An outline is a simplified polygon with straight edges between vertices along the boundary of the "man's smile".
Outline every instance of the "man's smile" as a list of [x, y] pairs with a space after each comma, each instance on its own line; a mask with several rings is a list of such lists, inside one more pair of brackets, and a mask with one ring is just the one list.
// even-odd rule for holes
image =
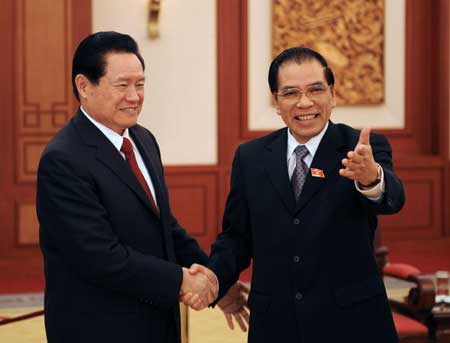
[[139, 110], [137, 109], [140, 107], [136, 106], [134, 107], [124, 107], [119, 110], [129, 113], [134, 113]]
[[308, 114], [298, 115], [294, 116], [295, 119], [301, 121], [307, 121], [312, 120], [316, 118], [320, 115], [320, 113], [316, 113], [314, 114]]

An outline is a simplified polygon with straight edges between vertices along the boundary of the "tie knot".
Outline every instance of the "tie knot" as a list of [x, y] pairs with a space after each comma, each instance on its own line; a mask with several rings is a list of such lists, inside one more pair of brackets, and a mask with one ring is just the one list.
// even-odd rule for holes
[[123, 138], [123, 142], [121, 147], [121, 151], [126, 154], [133, 152], [132, 144], [128, 138]]
[[298, 145], [294, 151], [295, 153], [297, 158], [303, 159], [309, 152], [306, 146], [304, 145]]

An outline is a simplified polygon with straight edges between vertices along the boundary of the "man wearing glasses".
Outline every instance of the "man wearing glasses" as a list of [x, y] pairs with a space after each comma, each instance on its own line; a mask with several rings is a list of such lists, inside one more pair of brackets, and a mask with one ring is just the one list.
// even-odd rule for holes
[[376, 265], [372, 244], [378, 215], [398, 213], [404, 203], [404, 191], [400, 180], [393, 172], [390, 146], [385, 136], [371, 133], [369, 127], [359, 131], [343, 124], [335, 124], [329, 120], [336, 103], [333, 74], [326, 61], [318, 52], [305, 48], [291, 48], [284, 51], [273, 60], [269, 72], [269, 83], [277, 111], [287, 127], [255, 140], [243, 144], [237, 149], [233, 164], [230, 190], [225, 209], [222, 232], [213, 246], [209, 266], [218, 277], [220, 287], [219, 298], [224, 294], [253, 259], [253, 271], [250, 296], [248, 302], [251, 312], [250, 319], [249, 342], [318, 343], [338, 342], [355, 343], [398, 342], [384, 286]]

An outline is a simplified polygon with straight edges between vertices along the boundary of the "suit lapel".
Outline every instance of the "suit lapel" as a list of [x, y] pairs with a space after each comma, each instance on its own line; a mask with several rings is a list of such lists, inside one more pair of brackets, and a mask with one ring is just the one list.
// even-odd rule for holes
[[74, 118], [74, 123], [83, 139], [87, 145], [96, 148], [96, 158], [118, 176], [119, 179], [123, 182], [153, 211], [152, 206], [145, 192], [134, 174], [124, 158], [120, 154], [110, 141], [104, 136], [102, 132], [94, 126], [79, 109]]
[[163, 206], [164, 202], [161, 181], [156, 172], [156, 167], [157, 163], [155, 160], [155, 156], [156, 152], [146, 143], [149, 137], [143, 138], [135, 128], [130, 128], [129, 131], [139, 151], [149, 173], [155, 192], [156, 200], [158, 204], [160, 211], [163, 210]]
[[[330, 121], [327, 130], [320, 143], [310, 167], [302, 192], [295, 207], [295, 213], [301, 210], [331, 177], [340, 164], [342, 157], [342, 149], [344, 142], [335, 125]], [[323, 171], [325, 178], [317, 177], [313, 177], [311, 173], [312, 167]]]
[[295, 200], [288, 174], [287, 159], [287, 129], [284, 129], [280, 135], [279, 135], [271, 142], [266, 146], [265, 155], [265, 168], [269, 175], [271, 181], [287, 209], [291, 212], [293, 212], [295, 207]]
[[145, 131], [140, 130], [140, 132], [135, 128], [130, 128], [129, 131], [142, 157], [151, 178], [155, 192], [156, 198], [160, 212], [160, 218], [164, 228], [162, 232], [166, 245], [166, 250], [169, 262], [170, 261], [176, 262], [176, 259], [173, 241], [171, 234], [172, 230], [170, 226], [170, 222], [164, 219], [170, 218], [170, 209], [164, 204], [168, 204], [168, 199], [166, 199], [162, 180], [158, 177], [157, 168], [159, 161], [156, 161], [157, 155], [156, 146], [147, 143], [149, 138], [148, 134], [144, 133], [146, 137], [141, 133]]

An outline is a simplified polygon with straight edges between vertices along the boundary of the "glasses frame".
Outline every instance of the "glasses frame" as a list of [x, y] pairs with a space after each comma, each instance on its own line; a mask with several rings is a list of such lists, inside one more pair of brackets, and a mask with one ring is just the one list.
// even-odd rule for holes
[[308, 93], [309, 90], [314, 87], [316, 87], [319, 85], [312, 85], [305, 88], [307, 89], [302, 90], [298, 88], [294, 87], [286, 89], [285, 91], [294, 90], [295, 90], [299, 92], [299, 96], [294, 100], [287, 99], [287, 96], [281, 92], [276, 92], [275, 94], [282, 99], [287, 102], [297, 103], [301, 101], [303, 94], [305, 94], [307, 98], [311, 101], [315, 102], [319, 100], [324, 95], [327, 90], [332, 88], [334, 86], [327, 84], [323, 91], [324, 92], [319, 95], [319, 98], [311, 97]]

